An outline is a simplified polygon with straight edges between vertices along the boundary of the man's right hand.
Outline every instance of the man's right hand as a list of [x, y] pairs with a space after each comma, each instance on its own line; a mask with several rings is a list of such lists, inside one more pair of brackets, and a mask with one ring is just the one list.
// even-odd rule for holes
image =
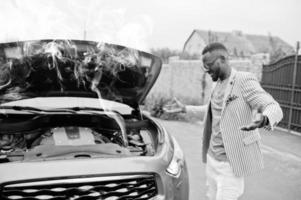
[[163, 107], [163, 111], [166, 113], [184, 113], [186, 112], [186, 108], [184, 104], [180, 102], [177, 98], [174, 97], [172, 101], [170, 102], [171, 103]]

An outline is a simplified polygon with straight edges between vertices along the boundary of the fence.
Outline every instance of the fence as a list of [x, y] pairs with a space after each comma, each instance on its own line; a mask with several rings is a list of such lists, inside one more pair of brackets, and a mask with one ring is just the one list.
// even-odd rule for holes
[[268, 65], [264, 65], [262, 71], [262, 81], [261, 83], [264, 89], [270, 93], [280, 104], [282, 108], [284, 114], [284, 118], [279, 124], [279, 126], [284, 128], [298, 132], [301, 132], [301, 78], [297, 78], [301, 76], [301, 56], [294, 55], [283, 58], [275, 63]]
[[[202, 65], [201, 60], [174, 60], [167, 64], [163, 65], [161, 72], [154, 86], [150, 92], [147, 98], [165, 96], [163, 97], [169, 98], [176, 97], [185, 103], [198, 105], [206, 103], [209, 101], [210, 94], [212, 87], [212, 81], [210, 76], [203, 73], [201, 65]], [[254, 73], [260, 80], [261, 76], [262, 60], [254, 58], [254, 59], [235, 59], [230, 60], [230, 65], [234, 68], [240, 71], [246, 71]]]
[[155, 84], [150, 93], [149, 97], [154, 96], [163, 96], [167, 98], [171, 98], [176, 97], [185, 103], [192, 104], [202, 104], [209, 99], [211, 85], [212, 83], [210, 77], [203, 72], [201, 66], [201, 61], [189, 61], [177, 60], [164, 65], [163, 66], [160, 74]]

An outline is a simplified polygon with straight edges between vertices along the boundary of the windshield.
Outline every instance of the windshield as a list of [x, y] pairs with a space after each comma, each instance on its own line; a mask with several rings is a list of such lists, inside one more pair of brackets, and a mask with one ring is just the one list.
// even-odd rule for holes
[[155, 81], [159, 73], [161, 66], [161, 60], [151, 54], [121, 46], [111, 44], [88, 41], [72, 40], [37, 40], [35, 41], [28, 41], [5, 43], [0, 44], [0, 103], [1, 103], [36, 97], [63, 96], [90, 97], [118, 101], [132, 106], [140, 103], [145, 97]]

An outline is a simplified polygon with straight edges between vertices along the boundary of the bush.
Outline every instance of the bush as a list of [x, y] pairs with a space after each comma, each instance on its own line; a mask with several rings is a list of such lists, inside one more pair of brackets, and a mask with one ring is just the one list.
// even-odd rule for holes
[[181, 113], [175, 113], [169, 114], [171, 113], [165, 113], [163, 110], [164, 106], [165, 106], [170, 102], [173, 100], [170, 98], [165, 97], [161, 95], [153, 95], [149, 97], [148, 97], [145, 102], [145, 107], [143, 108], [149, 112], [150, 112], [151, 116], [162, 119], [167, 120], [176, 120], [187, 121], [185, 114]]
[[[151, 116], [165, 120], [174, 120], [178, 121], [195, 122], [202, 121], [205, 113], [199, 113], [195, 114], [191, 113], [192, 114], [180, 113], [175, 113], [169, 114], [171, 113], [166, 113], [163, 111], [163, 107], [169, 104], [172, 100], [172, 98], [166, 97], [162, 95], [151, 95], [145, 100], [145, 104], [144, 109], [145, 110], [149, 112]], [[186, 104], [191, 105], [198, 105], [201, 103], [193, 101], [191, 99], [187, 98], [180, 98], [180, 101]]]

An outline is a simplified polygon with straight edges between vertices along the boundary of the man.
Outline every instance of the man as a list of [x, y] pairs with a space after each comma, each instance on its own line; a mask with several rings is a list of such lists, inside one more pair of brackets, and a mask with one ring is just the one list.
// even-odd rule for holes
[[[262, 88], [253, 74], [245, 72], [239, 72], [231, 68], [229, 64], [229, 57], [228, 52], [224, 45], [220, 43], [211, 43], [205, 47], [202, 53], [203, 68], [211, 77], [216, 84], [210, 98], [209, 105], [205, 106], [196, 106], [184, 105], [180, 102], [175, 100], [177, 111], [188, 112], [206, 112], [203, 135], [203, 162], [206, 163], [207, 195], [210, 200], [233, 200], [237, 199], [243, 194], [244, 188], [244, 176], [250, 175], [263, 168], [263, 160], [260, 148], [260, 135], [257, 128], [264, 128], [272, 130], [283, 117], [282, 111], [278, 103], [266, 92]], [[175, 110], [167, 109], [166, 112], [174, 112]]]

